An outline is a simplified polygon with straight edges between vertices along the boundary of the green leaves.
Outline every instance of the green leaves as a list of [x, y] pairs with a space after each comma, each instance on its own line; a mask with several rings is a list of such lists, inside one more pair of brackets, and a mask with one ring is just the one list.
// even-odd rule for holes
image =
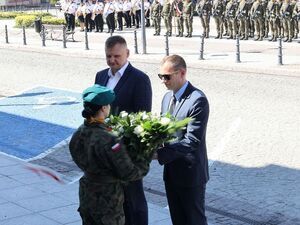
[[109, 120], [107, 121], [108, 125], [112, 127], [113, 132], [115, 133], [124, 140], [124, 144], [127, 146], [127, 150], [132, 159], [143, 158], [147, 158], [151, 157], [156, 149], [164, 143], [174, 139], [174, 135], [177, 131], [186, 127], [188, 123], [193, 119], [189, 118], [185, 118], [184, 120], [178, 120], [170, 114], [167, 114], [163, 116], [159, 116], [155, 114], [143, 112], [129, 114], [125, 112], [121, 112], [119, 116], [110, 116]]

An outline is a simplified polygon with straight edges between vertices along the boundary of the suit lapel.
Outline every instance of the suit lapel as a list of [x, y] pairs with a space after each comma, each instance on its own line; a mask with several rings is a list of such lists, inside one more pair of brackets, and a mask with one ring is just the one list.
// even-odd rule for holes
[[189, 82], [188, 85], [185, 91], [182, 95], [179, 101], [174, 110], [173, 115], [173, 116], [177, 117], [177, 115], [185, 101], [189, 98], [191, 93], [193, 92], [194, 88]]
[[114, 89], [114, 92], [117, 94], [121, 88], [125, 83], [128, 78], [129, 78], [130, 74], [130, 72], [132, 68], [131, 64], [129, 63], [121, 78], [118, 82]]

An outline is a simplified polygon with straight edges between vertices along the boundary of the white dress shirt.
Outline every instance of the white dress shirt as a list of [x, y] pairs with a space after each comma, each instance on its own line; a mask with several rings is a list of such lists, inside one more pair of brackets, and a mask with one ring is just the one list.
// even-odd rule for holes
[[111, 69], [108, 70], [108, 73], [109, 79], [106, 86], [107, 87], [113, 90], [123, 75], [126, 69], [129, 64], [129, 62], [126, 62], [124, 66], [122, 67], [113, 75]]

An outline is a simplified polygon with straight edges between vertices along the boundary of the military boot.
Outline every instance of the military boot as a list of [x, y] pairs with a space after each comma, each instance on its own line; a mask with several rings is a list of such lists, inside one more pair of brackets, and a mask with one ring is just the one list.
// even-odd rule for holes
[[219, 39], [220, 37], [220, 33], [218, 33], [218, 34], [215, 38], [215, 39]]

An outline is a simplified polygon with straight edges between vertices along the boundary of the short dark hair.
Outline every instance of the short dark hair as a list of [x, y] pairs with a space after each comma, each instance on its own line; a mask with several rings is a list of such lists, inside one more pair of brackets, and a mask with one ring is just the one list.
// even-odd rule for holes
[[105, 43], [105, 48], [108, 49], [106, 48], [111, 48], [115, 46], [117, 44], [125, 45], [127, 48], [127, 44], [126, 41], [123, 37], [119, 35], [114, 35], [116, 36], [112, 36], [107, 39]]
[[162, 65], [167, 62], [173, 63], [172, 64], [172, 65], [174, 69], [174, 70], [185, 69], [187, 68], [185, 60], [180, 56], [178, 55], [170, 55], [172, 56], [167, 56], [163, 58], [161, 65]]

